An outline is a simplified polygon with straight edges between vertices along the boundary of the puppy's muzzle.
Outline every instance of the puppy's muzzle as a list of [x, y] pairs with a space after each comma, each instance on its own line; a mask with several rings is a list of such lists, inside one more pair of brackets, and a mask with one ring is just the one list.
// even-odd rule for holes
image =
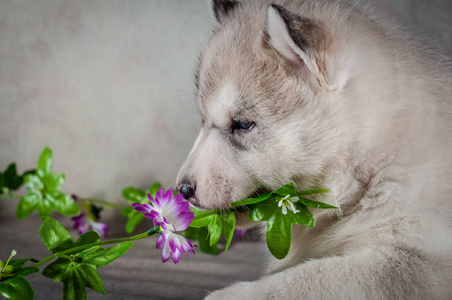
[[198, 204], [198, 202], [195, 196], [195, 194], [196, 186], [192, 186], [188, 184], [183, 184], [178, 187], [179, 194], [180, 192], [184, 197], [187, 200], [192, 204], [197, 206]]

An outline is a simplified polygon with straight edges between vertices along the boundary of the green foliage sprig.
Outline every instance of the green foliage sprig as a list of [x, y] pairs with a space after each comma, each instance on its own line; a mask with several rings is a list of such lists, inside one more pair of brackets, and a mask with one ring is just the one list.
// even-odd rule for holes
[[[279, 259], [283, 259], [289, 252], [291, 240], [291, 233], [293, 224], [312, 227], [316, 224], [313, 216], [307, 207], [326, 209], [334, 209], [338, 207], [327, 204], [321, 202], [313, 201], [302, 196], [324, 193], [329, 191], [326, 189], [320, 189], [301, 191], [297, 192], [293, 183], [289, 183], [277, 190], [261, 194], [253, 198], [246, 199], [232, 203], [231, 206], [238, 208], [235, 210], [224, 211], [220, 210], [203, 211], [192, 207], [195, 216], [190, 226], [198, 229], [206, 227], [204, 234], [199, 233], [198, 239], [209, 239], [209, 247], [215, 247], [222, 233], [226, 239], [225, 252], [227, 251], [233, 236], [236, 220], [236, 213], [240, 213], [249, 212], [248, 221], [266, 222], [267, 226], [266, 237], [267, 245], [272, 255]], [[284, 210], [284, 205], [293, 205], [294, 210], [288, 209]], [[284, 201], [290, 201], [292, 204], [285, 204]], [[216, 248], [210, 252], [217, 252]]]
[[36, 172], [33, 174], [29, 174], [25, 175], [24, 181], [28, 190], [28, 194], [22, 197], [17, 207], [17, 219], [26, 219], [36, 208], [41, 216], [49, 216], [54, 209], [64, 215], [73, 216], [80, 214], [80, 208], [70, 196], [61, 192], [60, 190], [65, 180], [65, 174], [57, 174], [52, 172], [52, 152], [47, 146], [41, 154], [38, 161]]
[[[80, 300], [86, 299], [86, 287], [105, 294], [103, 282], [96, 270], [100, 267], [105, 267], [128, 251], [133, 245], [133, 241], [145, 238], [152, 235], [162, 233], [161, 226], [154, 226], [146, 232], [126, 238], [107, 241], [101, 241], [98, 233], [91, 231], [82, 234], [76, 242], [61, 224], [49, 216], [55, 211], [67, 216], [77, 216], [77, 222], [82, 225], [84, 214], [95, 215], [88, 221], [95, 225], [101, 209], [110, 207], [120, 209], [122, 215], [127, 218], [125, 231], [129, 234], [135, 231], [137, 225], [144, 220], [145, 215], [136, 209], [136, 204], [146, 204], [150, 198], [155, 198], [157, 191], [163, 186], [158, 182], [152, 184], [146, 191], [130, 186], [122, 190], [122, 194], [128, 205], [124, 206], [97, 199], [83, 198], [76, 202], [77, 197], [66, 194], [61, 191], [65, 178], [64, 174], [52, 173], [52, 150], [46, 146], [39, 157], [36, 170], [28, 171], [18, 176], [15, 163], [10, 164], [0, 176], [0, 198], [20, 198], [17, 207], [17, 218], [21, 220], [26, 219], [36, 210], [41, 217], [42, 223], [39, 233], [44, 244], [52, 254], [41, 260], [31, 258], [11, 259], [15, 254], [15, 250], [6, 262], [0, 261], [0, 295], [7, 299], [34, 299], [33, 288], [25, 277], [41, 271], [39, 267], [49, 262], [42, 272], [44, 276], [63, 284], [63, 299]], [[248, 213], [248, 221], [267, 222], [266, 240], [269, 250], [278, 259], [285, 258], [290, 249], [291, 233], [294, 224], [311, 227], [315, 225], [314, 217], [308, 208], [333, 209], [337, 207], [324, 203], [310, 200], [304, 196], [328, 192], [327, 188], [302, 191], [296, 191], [293, 183], [289, 183], [279, 189], [232, 203], [232, 208], [228, 210], [217, 210], [203, 211], [193, 207], [189, 210], [195, 215], [189, 227], [182, 233], [189, 239], [197, 240], [200, 250], [210, 254], [220, 254], [218, 245], [223, 234], [225, 241], [224, 251], [227, 252], [234, 235], [237, 214]], [[20, 188], [24, 183], [29, 193], [21, 196], [12, 193]], [[102, 246], [116, 244], [108, 249]], [[33, 265], [23, 266], [28, 263], [34, 263]], [[93, 206], [94, 203], [103, 207]], [[92, 207], [87, 210], [86, 205]]]

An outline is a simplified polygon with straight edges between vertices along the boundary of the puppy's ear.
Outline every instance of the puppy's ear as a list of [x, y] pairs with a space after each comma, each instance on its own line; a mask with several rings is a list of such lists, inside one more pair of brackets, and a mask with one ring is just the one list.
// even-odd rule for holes
[[269, 8], [267, 14], [268, 19], [267, 28], [270, 45], [279, 52], [282, 56], [291, 61], [301, 65], [305, 65], [308, 69], [317, 79], [322, 88], [329, 91], [336, 89], [327, 77], [324, 62], [320, 60], [321, 52], [325, 50], [326, 39], [324, 31], [320, 24], [317, 24], [310, 19], [299, 16], [288, 11], [276, 4], [272, 4]]
[[217, 22], [221, 24], [223, 19], [227, 17], [230, 12], [240, 5], [240, 2], [232, 0], [207, 0], [207, 1], [211, 8], [213, 12], [215, 18]]

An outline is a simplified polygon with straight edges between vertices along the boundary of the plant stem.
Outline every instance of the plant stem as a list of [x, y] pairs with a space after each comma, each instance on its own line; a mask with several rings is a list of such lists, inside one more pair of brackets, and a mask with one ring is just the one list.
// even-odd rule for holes
[[24, 195], [15, 195], [9, 194], [7, 195], [0, 195], [0, 199], [18, 199], [22, 197]]
[[34, 267], [38, 267], [47, 262], [55, 258], [56, 257], [60, 257], [69, 254], [77, 253], [85, 249], [97, 246], [105, 245], [114, 244], [142, 239], [150, 236], [160, 232], [160, 226], [155, 226], [146, 232], [127, 238], [116, 239], [112, 240], [93, 243], [79, 246], [64, 250], [56, 253], [43, 259], [34, 265]]
[[91, 203], [96, 203], [111, 207], [121, 209], [125, 208], [126, 206], [119, 205], [117, 204], [102, 200], [96, 199], [86, 198], [81, 199], [82, 202]]

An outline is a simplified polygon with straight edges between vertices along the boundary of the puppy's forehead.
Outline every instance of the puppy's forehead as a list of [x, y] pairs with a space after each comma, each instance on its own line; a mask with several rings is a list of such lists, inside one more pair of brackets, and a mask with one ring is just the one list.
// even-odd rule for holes
[[202, 101], [201, 106], [201, 112], [203, 115], [205, 121], [214, 126], [222, 127], [227, 125], [230, 121], [233, 113], [235, 109], [233, 108], [236, 106], [239, 99], [239, 92], [232, 83], [228, 82], [221, 85], [208, 97]]

